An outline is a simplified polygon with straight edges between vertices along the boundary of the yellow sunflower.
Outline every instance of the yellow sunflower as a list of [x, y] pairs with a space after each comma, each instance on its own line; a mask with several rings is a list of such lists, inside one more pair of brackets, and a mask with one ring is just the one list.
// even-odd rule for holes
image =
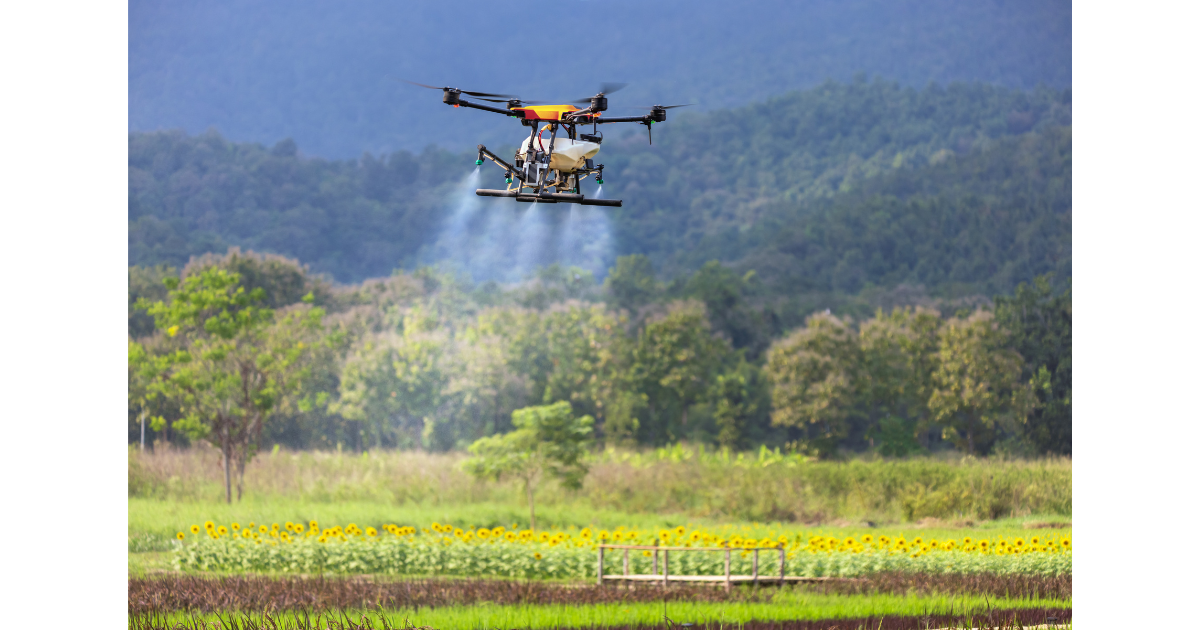
[[190, 529], [191, 533], [195, 535], [195, 534], [199, 534], [201, 528], [197, 525], [193, 524]]
[[373, 538], [377, 536], [378, 532], [372, 527], [368, 527], [366, 530], [366, 535]]
[[182, 532], [177, 532], [176, 537], [177, 539], [181, 541], [185, 539], [185, 533], [181, 531]]
[[265, 525], [259, 525], [258, 530], [260, 534], [264, 534], [268, 532], [269, 530], [267, 526]]
[[493, 528], [492, 528], [491, 532], [492, 536], [497, 537], [502, 537], [506, 529], [502, 526], [498, 526]]
[[218, 526], [216, 530], [218, 536], [226, 535], [224, 534], [228, 533], [228, 531], [226, 527], [222, 525], [223, 526]]
[[535, 552], [534, 555], [534, 559], [536, 560], [540, 560], [542, 559], [542, 555], [538, 552]]
[[204, 525], [205, 529], [208, 530], [214, 530], [215, 528], [215, 524], [211, 521], [206, 521]]

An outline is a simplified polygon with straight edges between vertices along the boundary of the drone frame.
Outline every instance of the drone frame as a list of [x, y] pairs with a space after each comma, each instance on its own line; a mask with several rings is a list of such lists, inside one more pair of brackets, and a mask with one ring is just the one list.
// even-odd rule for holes
[[[590, 98], [588, 108], [578, 109], [571, 105], [525, 106], [520, 99], [508, 99], [508, 110], [468, 101], [462, 98], [463, 90], [446, 87], [443, 91], [443, 102], [450, 106], [472, 108], [521, 119], [522, 125], [531, 127], [528, 148], [524, 159], [519, 152], [511, 165], [480, 143], [476, 163], [480, 166], [485, 158], [505, 170], [507, 189], [476, 189], [477, 196], [514, 198], [517, 202], [556, 203], [572, 203], [583, 205], [621, 207], [622, 200], [592, 199], [585, 198], [580, 189], [580, 178], [595, 175], [597, 183], [603, 184], [603, 164], [597, 165], [590, 159], [586, 159], [583, 167], [567, 172], [549, 167], [560, 127], [571, 141], [579, 139], [600, 144], [604, 136], [598, 133], [597, 125], [619, 123], [636, 123], [645, 125], [649, 134], [652, 123], [666, 121], [666, 107], [655, 105], [647, 115], [630, 117], [603, 117], [601, 113], [607, 110], [607, 98], [603, 92]], [[549, 144], [544, 151], [534, 149], [533, 140], [540, 136], [539, 127], [547, 123], [551, 132]], [[579, 125], [593, 125], [593, 134], [579, 133]]]

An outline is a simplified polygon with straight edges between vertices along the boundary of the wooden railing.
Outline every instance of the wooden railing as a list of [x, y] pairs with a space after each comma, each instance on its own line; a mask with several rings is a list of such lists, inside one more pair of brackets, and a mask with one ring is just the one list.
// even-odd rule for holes
[[[669, 581], [706, 582], [724, 582], [725, 589], [729, 592], [734, 582], [747, 582], [757, 585], [761, 582], [782, 584], [788, 581], [799, 581], [805, 578], [789, 578], [785, 577], [786, 567], [786, 554], [783, 546], [771, 547], [693, 547], [598, 544], [597, 575], [597, 584], [603, 584], [605, 580], [615, 580], [659, 582], [665, 587]], [[669, 568], [670, 551], [725, 552], [724, 576], [683, 575], [671, 576]], [[653, 551], [652, 574], [629, 574], [629, 550]], [[621, 575], [604, 575], [604, 561], [605, 549], [624, 549], [623, 571]], [[731, 575], [731, 554], [735, 551], [742, 552], [749, 551], [753, 553], [751, 575]], [[768, 551], [777, 552], [779, 560], [778, 576], [759, 576], [759, 551]], [[662, 571], [659, 573], [659, 555], [660, 551], [662, 555]]]

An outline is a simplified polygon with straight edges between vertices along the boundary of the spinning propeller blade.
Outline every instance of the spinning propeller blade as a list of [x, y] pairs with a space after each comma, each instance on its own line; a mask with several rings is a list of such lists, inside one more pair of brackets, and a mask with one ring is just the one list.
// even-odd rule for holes
[[[462, 94], [479, 97], [489, 97], [512, 98], [512, 95], [494, 93], [476, 92], [475, 91], [459, 90]], [[402, 79], [401, 80], [410, 84], [430, 89], [441, 90], [457, 89], [458, 88], [442, 87], [438, 87], [411, 81]], [[496, 102], [507, 102], [505, 101], [493, 101]]]
[[647, 107], [635, 106], [634, 109], [646, 110], [663, 109], [670, 109], [674, 108], [690, 106], [695, 105], [694, 103], [689, 103], [687, 104], [682, 104], [666, 106], [656, 105], [657, 106]]
[[[628, 83], [602, 83], [597, 95], [601, 95], [605, 96], [616, 92], [622, 89], [628, 85]], [[575, 100], [568, 102], [575, 104], [581, 104], [590, 103], [593, 96], [581, 99]]]

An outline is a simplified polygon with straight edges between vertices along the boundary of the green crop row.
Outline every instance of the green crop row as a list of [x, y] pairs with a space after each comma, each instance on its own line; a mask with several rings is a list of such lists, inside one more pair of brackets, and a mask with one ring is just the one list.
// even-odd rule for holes
[[[596, 576], [597, 551], [586, 547], [533, 547], [520, 544], [446, 545], [405, 540], [351, 540], [325, 543], [302, 539], [288, 544], [258, 543], [243, 539], [201, 539], [176, 546], [173, 559], [179, 569], [200, 571], [422, 575], [528, 578], [586, 578]], [[983, 573], [1041, 575], [1071, 574], [1071, 552], [1004, 555], [942, 551], [916, 555], [877, 551], [861, 552], [829, 552], [790, 552], [785, 569], [786, 575], [802, 577], [851, 577], [889, 571], [932, 573]], [[724, 575], [724, 553], [692, 551], [671, 554], [670, 573], [676, 575]], [[752, 553], [737, 551], [731, 554], [731, 573], [748, 576], [752, 570]], [[778, 575], [778, 556], [775, 551], [760, 552], [760, 575]], [[652, 571], [652, 559], [636, 551], [630, 553], [630, 572], [646, 574]], [[605, 560], [605, 572], [614, 575], [623, 571], [623, 554], [610, 551]]]

